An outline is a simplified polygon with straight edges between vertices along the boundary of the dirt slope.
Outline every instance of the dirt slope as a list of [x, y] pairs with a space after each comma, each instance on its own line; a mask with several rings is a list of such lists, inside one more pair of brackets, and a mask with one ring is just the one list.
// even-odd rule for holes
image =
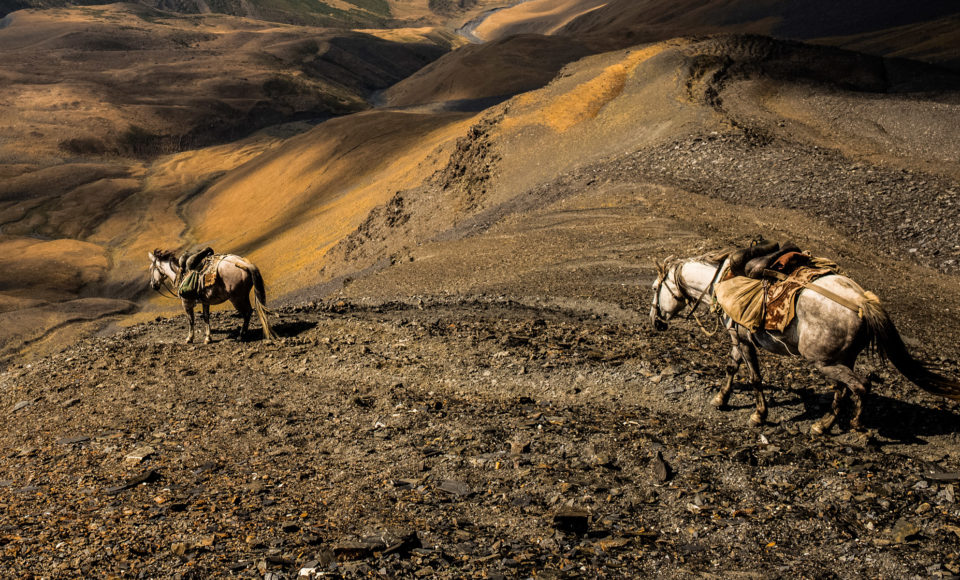
[[[684, 0], [680, 2], [657, 0], [615, 0], [578, 18], [557, 33], [570, 35], [582, 40], [588, 37], [601, 46], [618, 47], [694, 34], [730, 33], [759, 33], [794, 39], [811, 40], [852, 35], [879, 35], [887, 40], [883, 43], [877, 42], [870, 46], [879, 55], [908, 54], [917, 58], [925, 53], [915, 48], [930, 39], [927, 31], [940, 28], [939, 19], [956, 17], [958, 9], [955, 3], [945, 0], [906, 4], [892, 0], [877, 2], [867, 0], [839, 3], [826, 0], [800, 3], [778, 0], [761, 3], [737, 0], [710, 2], [702, 0]], [[945, 43], [950, 55], [938, 54], [935, 62], [956, 62], [956, 43]], [[925, 31], [917, 35], [888, 34], [883, 31], [911, 25], [915, 31]]]
[[399, 107], [453, 101], [468, 101], [494, 97], [505, 97], [542, 87], [555, 77], [563, 66], [587, 55], [590, 51], [578, 43], [570, 40], [538, 35], [519, 35], [486, 44], [466, 46], [447, 54], [387, 90], [384, 95], [386, 105]]
[[[378, 305], [369, 301], [281, 309], [275, 328], [286, 337], [281, 343], [238, 344], [223, 334], [237, 319], [216, 315], [216, 343], [201, 348], [181, 345], [183, 322], [165, 319], [132, 327], [114, 338], [83, 341], [64, 354], [4, 373], [0, 401], [16, 420], [36, 428], [2, 430], [4, 480], [0, 481], [5, 568], [12, 573], [185, 577], [276, 575], [465, 577], [470, 576], [623, 577], [770, 576], [785, 568], [813, 578], [843, 562], [843, 575], [897, 577], [958, 569], [956, 538], [957, 407], [921, 395], [872, 361], [879, 386], [866, 415], [870, 432], [812, 439], [805, 430], [828, 406], [829, 391], [809, 368], [779, 360], [765, 365], [774, 424], [758, 430], [744, 428], [750, 395], [738, 392], [731, 412], [712, 411], [707, 401], [723, 370], [723, 342], [704, 339], [690, 323], [657, 336], [643, 326], [629, 294], [614, 283], [595, 309], [582, 300], [550, 304], [556, 286], [546, 285], [543, 300], [462, 296]], [[638, 225], [672, 233], [671, 248], [710, 243], [639, 204], [632, 220], [618, 220], [615, 210], [580, 207], [580, 232], [605, 240], [603, 225], [619, 222], [635, 235], [628, 240], [636, 251], [659, 251], [662, 238], [644, 238]], [[956, 357], [938, 361], [953, 373], [960, 372]], [[535, 222], [547, 228], [558, 221], [556, 212]], [[600, 283], [594, 271], [582, 270], [576, 276]]]
[[410, 75], [451, 47], [450, 37], [421, 33], [398, 43], [359, 33], [273, 25], [221, 16], [175, 19], [164, 13], [127, 5], [16, 13], [0, 32], [0, 48], [6, 56], [2, 94], [6, 104], [0, 114], [17, 131], [1, 150], [5, 158], [30, 160], [67, 155], [157, 155], [235, 139], [259, 128], [296, 118], [322, 118], [367, 108], [365, 97]]
[[[3, 329], [54, 329], [15, 336], [0, 377], [0, 404], [10, 419], [0, 433], [0, 557], [11, 576], [128, 577], [311, 577], [757, 577], [909, 577], [960, 574], [956, 488], [960, 466], [960, 405], [922, 393], [876, 359], [866, 356], [859, 367], [873, 382], [862, 432], [850, 431], [845, 419], [829, 437], [811, 438], [809, 426], [829, 408], [830, 385], [805, 362], [762, 357], [771, 424], [748, 429], [752, 394], [738, 391], [729, 412], [708, 404], [724, 372], [729, 345], [684, 319], [657, 335], [646, 324], [654, 259], [746, 244], [757, 234], [789, 241], [839, 262], [852, 277], [879, 295], [911, 350], [949, 376], [960, 377], [960, 141], [952, 127], [960, 112], [960, 81], [950, 72], [915, 63], [753, 35], [678, 39], [587, 56], [564, 66], [550, 83], [477, 113], [417, 105], [470, 87], [462, 70], [437, 66], [457, 81], [434, 93], [422, 76], [402, 108], [370, 111], [321, 123], [276, 126], [238, 141], [142, 161], [108, 159], [40, 169], [53, 194], [36, 200], [22, 186], [23, 160], [3, 166], [4, 267], [22, 276], [4, 289]], [[93, 339], [67, 320], [113, 315], [144, 291], [144, 250], [206, 242], [251, 256], [265, 273], [278, 342], [236, 342], [238, 319], [217, 308], [213, 345], [182, 345], [186, 324], [175, 303], [153, 298]], [[30, 274], [54, 262], [53, 287]], [[69, 220], [88, 202], [107, 214]], [[80, 239], [37, 240], [48, 230]], [[276, 54], [298, 55], [297, 40]]]
[[[370, 94], [400, 80], [457, 44], [452, 34], [432, 28], [361, 32], [275, 25], [223, 16], [184, 18], [138, 6], [119, 5], [21, 12], [6, 17], [0, 32], [0, 46], [5, 58], [0, 77], [0, 120], [6, 134], [0, 145], [0, 210], [3, 216], [0, 246], [10, 265], [0, 300], [0, 311], [30, 307], [38, 310], [9, 316], [0, 337], [0, 351], [16, 350], [77, 318], [76, 309], [91, 309], [80, 319], [98, 319], [105, 314], [133, 308], [127, 301], [142, 293], [141, 263], [131, 266], [134, 247], [139, 255], [185, 230], [178, 205], [224, 173], [310, 125], [290, 126], [237, 142], [257, 129], [301, 118], [313, 122], [367, 108]], [[159, 156], [226, 141], [234, 144], [153, 162]], [[91, 296], [111, 299], [105, 302], [75, 301]]]

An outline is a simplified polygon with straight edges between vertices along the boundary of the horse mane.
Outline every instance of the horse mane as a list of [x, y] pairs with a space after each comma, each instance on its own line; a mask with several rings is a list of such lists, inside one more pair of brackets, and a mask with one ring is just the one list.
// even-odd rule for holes
[[720, 264], [730, 256], [737, 248], [727, 248], [725, 249], [717, 250], [692, 258], [692, 260], [707, 264], [707, 265], [716, 266]]
[[172, 260], [175, 262], [177, 261], [177, 257], [175, 252], [170, 250], [163, 250], [158, 248], [153, 251], [153, 255], [159, 260]]

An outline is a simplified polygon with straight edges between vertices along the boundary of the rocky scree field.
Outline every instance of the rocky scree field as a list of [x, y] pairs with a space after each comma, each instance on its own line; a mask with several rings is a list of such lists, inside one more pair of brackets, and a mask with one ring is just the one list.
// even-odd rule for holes
[[[876, 361], [865, 362], [878, 386], [865, 413], [869, 431], [814, 438], [808, 426], [828, 408], [831, 392], [810, 368], [785, 359], [765, 359], [772, 423], [758, 430], [745, 427], [753, 395], [736, 393], [732, 411], [718, 412], [707, 403], [723, 374], [725, 343], [698, 334], [690, 323], [655, 335], [629, 303], [611, 311], [549, 307], [504, 297], [477, 296], [372, 304], [343, 301], [281, 308], [276, 326], [280, 341], [237, 343], [228, 336], [239, 321], [224, 313], [214, 314], [215, 342], [207, 346], [182, 345], [184, 318], [143, 323], [108, 337], [88, 339], [60, 354], [2, 374], [0, 402], [10, 421], [35, 427], [3, 431], [0, 491], [3, 566], [10, 577], [48, 576], [187, 577], [527, 577], [730, 576], [949, 577], [958, 571], [960, 516], [955, 494], [960, 472], [956, 405], [923, 394]], [[954, 376], [960, 368], [956, 357], [935, 361]]]

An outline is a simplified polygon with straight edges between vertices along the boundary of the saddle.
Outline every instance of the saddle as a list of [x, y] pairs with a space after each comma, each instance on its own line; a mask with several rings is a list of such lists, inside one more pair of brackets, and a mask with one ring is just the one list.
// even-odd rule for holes
[[200, 298], [201, 291], [215, 284], [218, 273], [218, 267], [223, 256], [214, 254], [212, 248], [207, 248], [192, 255], [185, 254], [179, 259], [184, 268], [181, 270], [183, 277], [178, 289], [179, 297], [191, 300], [196, 300]]
[[743, 276], [757, 280], [771, 277], [781, 279], [785, 276], [789, 276], [796, 269], [810, 264], [810, 258], [807, 254], [803, 254], [795, 244], [789, 243], [782, 245], [776, 242], [761, 241], [749, 247], [737, 251], [731, 254], [728, 277], [737, 276]]
[[204, 265], [203, 262], [209, 257], [214, 256], [214, 250], [210, 247], [206, 247], [200, 250], [191, 253], [186, 251], [179, 259], [179, 264], [181, 272], [185, 273], [191, 270], [202, 270]]

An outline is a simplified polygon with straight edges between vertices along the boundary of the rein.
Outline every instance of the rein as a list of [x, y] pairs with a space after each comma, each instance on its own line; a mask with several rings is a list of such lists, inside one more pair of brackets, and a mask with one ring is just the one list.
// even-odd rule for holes
[[[701, 293], [687, 317], [688, 321], [692, 317], [697, 318], [694, 316], [697, 309], [701, 303], [704, 295], [711, 292], [720, 274], [723, 264], [722, 260], [718, 265], [716, 270], [709, 284]], [[675, 275], [679, 287], [679, 265]], [[699, 319], [696, 320], [699, 324]]]
[[[660, 296], [662, 290], [664, 286], [676, 302], [685, 302], [687, 298], [674, 292], [669, 285], [665, 284], [670, 272], [666, 271], [665, 264], [663, 268], [660, 272], [658, 276], [654, 305], [656, 319], [661, 322], [667, 322], [667, 319], [661, 315]], [[679, 266], [679, 264], [673, 268], [674, 277], [677, 279], [677, 285], [679, 290], [679, 280], [677, 277], [676, 270]]]
[[[682, 263], [674, 266], [670, 271], [664, 270], [658, 278], [658, 286], [656, 294], [655, 305], [656, 316], [659, 321], [667, 322], [660, 313], [661, 312], [660, 301], [660, 292], [664, 286], [674, 299], [678, 302], [685, 302], [689, 300], [685, 294], [682, 282], [679, 273]], [[720, 318], [718, 314], [715, 327], [712, 331], [708, 331], [699, 317], [695, 315], [696, 310], [702, 302], [703, 296], [711, 291], [722, 270], [723, 262], [721, 261], [707, 287], [699, 296], [693, 307], [686, 317], [687, 320], [693, 318], [703, 333], [708, 337], [712, 337], [716, 335], [720, 327]], [[680, 295], [674, 292], [666, 282], [671, 272], [673, 274], [677, 288], [680, 292]]]
[[[172, 284], [169, 278], [156, 266], [152, 266], [152, 268], [157, 268], [160, 272], [162, 278], [162, 282], [160, 288], [154, 289], [160, 296], [176, 299], [180, 299], [179, 293], [175, 291], [175, 287], [176, 279]], [[163, 290], [166, 290], [169, 295], [164, 294]], [[178, 271], [177, 278], [181, 277], [180, 276]]]

